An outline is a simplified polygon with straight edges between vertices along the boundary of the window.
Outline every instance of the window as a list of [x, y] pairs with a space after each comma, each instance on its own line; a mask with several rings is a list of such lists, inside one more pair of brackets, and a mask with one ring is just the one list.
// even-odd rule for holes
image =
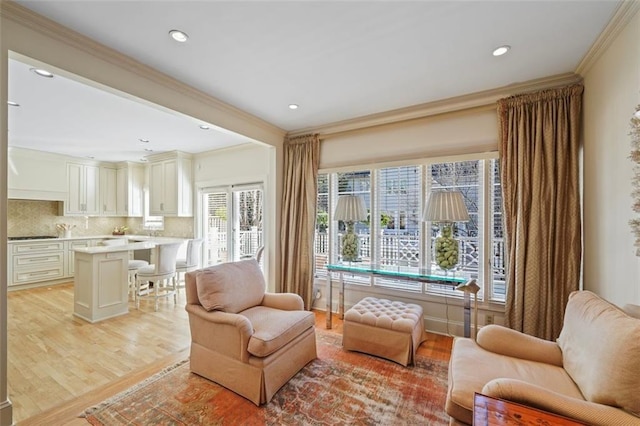
[[[498, 161], [494, 159], [417, 164], [318, 174], [316, 235], [315, 240], [316, 276], [326, 276], [326, 262], [340, 263], [340, 240], [345, 230], [344, 223], [331, 220], [338, 196], [348, 194], [362, 195], [369, 211], [369, 220], [356, 224], [355, 230], [360, 240], [360, 257], [363, 262], [408, 268], [423, 268], [435, 273], [442, 273], [437, 266], [433, 254], [433, 246], [439, 231], [437, 227], [422, 221], [422, 210], [430, 192], [434, 190], [456, 190], [462, 192], [470, 217], [468, 222], [455, 224], [455, 235], [460, 244], [460, 258], [458, 268], [465, 274], [477, 279], [482, 288], [479, 297], [486, 300], [505, 301], [504, 266], [504, 245], [502, 227], [502, 205]], [[458, 294], [448, 286], [382, 278], [362, 279], [352, 278], [355, 282], [388, 289], [435, 294]]]

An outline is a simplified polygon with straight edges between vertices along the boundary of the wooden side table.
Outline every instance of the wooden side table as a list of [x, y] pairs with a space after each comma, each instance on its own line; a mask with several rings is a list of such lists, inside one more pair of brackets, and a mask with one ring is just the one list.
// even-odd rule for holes
[[499, 425], [518, 426], [564, 426], [585, 425], [585, 424], [565, 417], [513, 402], [496, 398], [481, 394], [475, 393], [474, 398], [473, 421], [473, 426], [495, 426]]

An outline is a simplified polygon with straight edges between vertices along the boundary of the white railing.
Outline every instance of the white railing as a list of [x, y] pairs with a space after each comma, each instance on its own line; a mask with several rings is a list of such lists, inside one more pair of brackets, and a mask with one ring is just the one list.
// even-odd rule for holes
[[[227, 232], [219, 232], [217, 228], [210, 228], [207, 235], [207, 247], [209, 264], [223, 263], [231, 259], [228, 252], [228, 237]], [[235, 246], [235, 259], [240, 259], [254, 256], [259, 248], [263, 245], [263, 232], [256, 227], [248, 231], [239, 231]]]

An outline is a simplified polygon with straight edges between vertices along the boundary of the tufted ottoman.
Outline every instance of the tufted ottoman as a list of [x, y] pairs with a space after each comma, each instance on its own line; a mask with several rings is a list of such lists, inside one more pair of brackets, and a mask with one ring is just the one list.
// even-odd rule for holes
[[414, 363], [416, 350], [424, 339], [424, 325], [422, 306], [372, 297], [366, 297], [347, 311], [344, 317], [343, 332], [343, 347], [348, 350], [357, 351], [385, 358], [406, 366]]

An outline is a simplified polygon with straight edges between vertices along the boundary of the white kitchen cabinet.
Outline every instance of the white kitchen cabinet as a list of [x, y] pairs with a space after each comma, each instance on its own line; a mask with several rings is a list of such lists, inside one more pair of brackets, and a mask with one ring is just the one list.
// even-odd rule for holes
[[117, 195], [118, 191], [117, 178], [117, 169], [113, 167], [100, 166], [100, 171], [100, 214], [104, 216], [114, 216], [118, 215], [117, 208]]
[[143, 217], [144, 183], [144, 168], [139, 165], [128, 163], [120, 163], [117, 170], [117, 198], [116, 203], [118, 216], [139, 217]]
[[9, 249], [9, 275], [8, 286], [12, 286], [35, 283], [44, 281], [60, 279], [64, 277], [64, 242], [60, 241], [41, 242], [29, 242], [11, 243], [8, 245]]
[[192, 159], [189, 155], [177, 152], [169, 155], [162, 155], [150, 157], [149, 178], [150, 214], [157, 216], [179, 216], [188, 217], [193, 215]]
[[99, 194], [100, 190], [100, 167], [93, 165], [74, 163], [67, 163], [67, 170], [68, 192], [66, 201], [64, 204], [64, 215], [76, 215], [95, 216], [100, 214], [100, 198]]
[[86, 239], [80, 240], [67, 240], [67, 247], [66, 251], [67, 255], [66, 266], [67, 264], [66, 276], [73, 277], [75, 272], [74, 268], [75, 266], [75, 254], [74, 250], [77, 248], [86, 248], [95, 246], [99, 240]]

